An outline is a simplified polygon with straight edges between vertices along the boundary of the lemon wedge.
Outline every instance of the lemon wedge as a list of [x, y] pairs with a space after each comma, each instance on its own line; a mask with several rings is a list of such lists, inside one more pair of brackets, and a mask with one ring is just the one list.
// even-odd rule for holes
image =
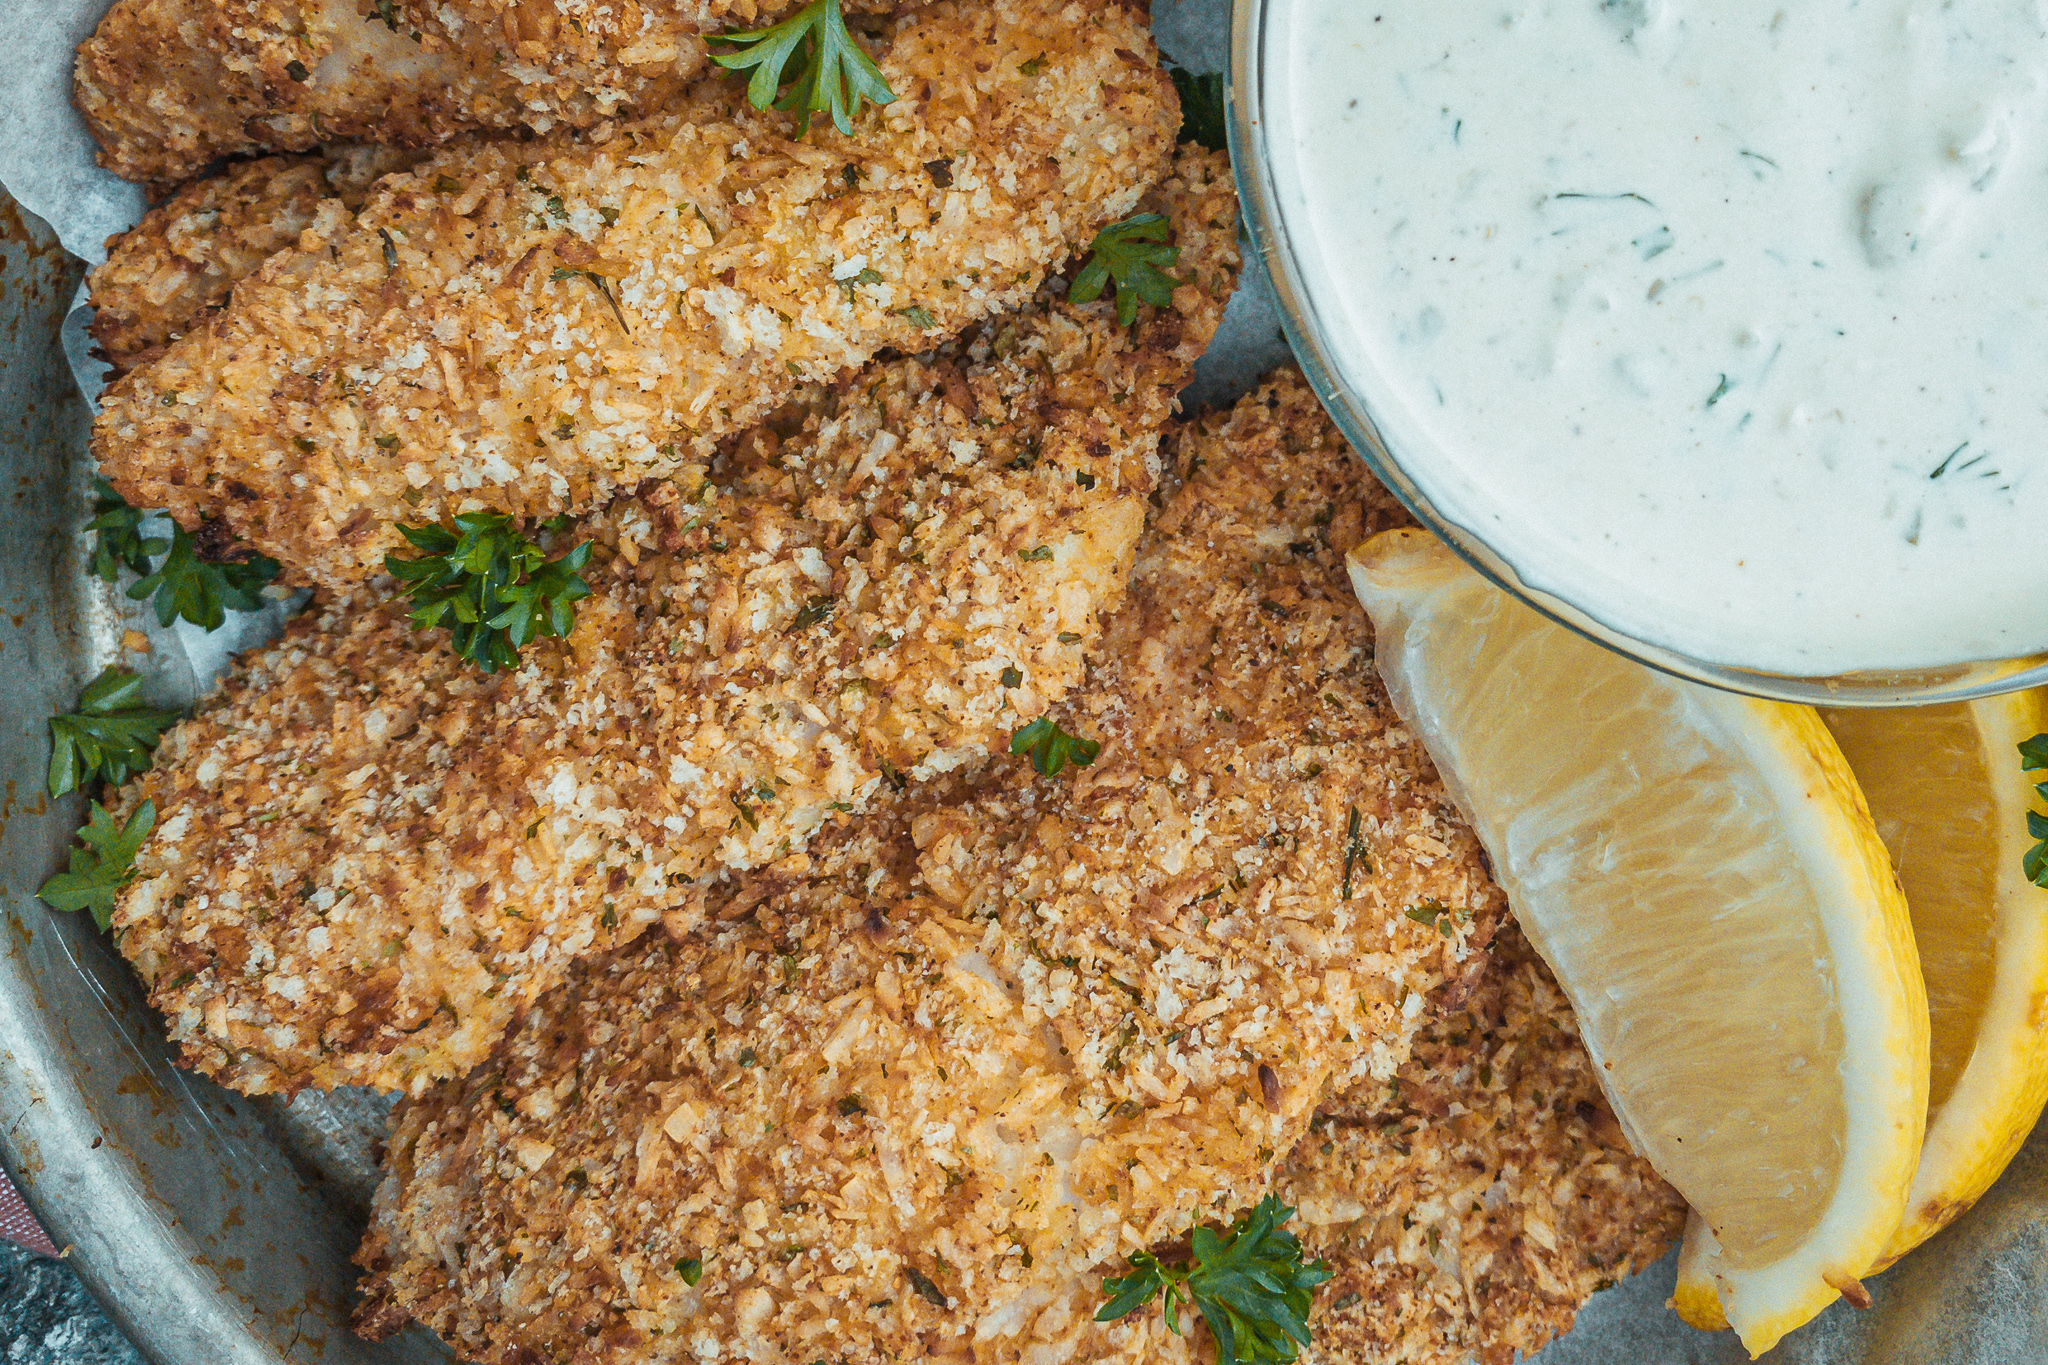
[[1398, 711], [1426, 745], [1485, 846], [1522, 926], [1572, 1000], [1587, 1047], [1634, 1146], [1684, 1195], [1713, 1234], [1695, 1258], [1747, 1348], [1759, 1354], [1858, 1282], [1898, 1228], [1921, 1145], [1928, 1073], [1927, 1009], [1904, 899], [1848, 766], [1814, 710], [1729, 695], [1667, 677], [1596, 646], [1492, 587], [1425, 532], [1393, 531], [1352, 552], [1351, 578], [1376, 627], [1376, 658]]
[[[1871, 1269], [1880, 1271], [1955, 1219], [1989, 1188], [2018, 1150], [2048, 1100], [2048, 891], [2030, 883], [2022, 871], [2033, 782], [2019, 767], [2018, 744], [2048, 728], [2048, 695], [2038, 690], [1962, 704], [1900, 709], [1822, 711], [1864, 793], [1907, 896], [1930, 1008], [1929, 1117], [1920, 1162], [1909, 1192], [1906, 1216]], [[1690, 1224], [1674, 1302], [1684, 1320], [1701, 1327], [1723, 1326], [1704, 1262], [1705, 1233]]]

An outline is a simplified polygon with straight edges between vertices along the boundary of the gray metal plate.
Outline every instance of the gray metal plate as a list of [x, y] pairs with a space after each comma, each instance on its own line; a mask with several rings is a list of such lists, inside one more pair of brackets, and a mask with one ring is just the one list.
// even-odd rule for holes
[[[62, 861], [83, 802], [42, 797], [48, 715], [70, 707], [83, 684], [116, 657], [156, 679], [157, 701], [185, 704], [218, 674], [222, 639], [169, 630], [85, 571], [89, 414], [59, 346], [60, 327], [81, 273], [47, 229], [0, 191], [0, 636], [0, 1159], [106, 1309], [157, 1365], [422, 1365], [448, 1356], [420, 1330], [378, 1346], [355, 1340], [344, 1326], [354, 1271], [347, 1261], [362, 1228], [385, 1104], [358, 1092], [251, 1101], [176, 1070], [134, 978], [89, 920], [48, 912], [32, 892]], [[1839, 1307], [1788, 1340], [1769, 1359], [1806, 1365], [2048, 1362], [2048, 1139], [2039, 1133], [2004, 1181], [1963, 1223], [1874, 1284], [1878, 1307], [1860, 1316]], [[1574, 1333], [1541, 1355], [1544, 1365], [1704, 1365], [1746, 1358], [1731, 1336], [1690, 1333], [1663, 1305], [1673, 1277], [1670, 1260], [1591, 1302]], [[1189, 395], [1190, 402], [1226, 403], [1288, 354], [1262, 281], [1249, 277]], [[1227, 0], [1157, 0], [1154, 20], [1164, 49], [1195, 69], [1220, 69], [1227, 42]], [[130, 630], [148, 638], [147, 655], [122, 652]]]

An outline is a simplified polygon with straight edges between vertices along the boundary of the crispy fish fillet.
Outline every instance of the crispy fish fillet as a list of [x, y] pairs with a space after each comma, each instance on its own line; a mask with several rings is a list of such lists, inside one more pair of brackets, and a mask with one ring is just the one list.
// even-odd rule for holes
[[[362, 1264], [370, 1270], [360, 1329], [380, 1335], [417, 1316], [468, 1358], [491, 1361], [1059, 1359], [1092, 1328], [1075, 1318], [1073, 1286], [1095, 1267], [1253, 1199], [1330, 1089], [1395, 1074], [1428, 990], [1471, 969], [1504, 904], [1420, 746], [1398, 725], [1370, 663], [1370, 625], [1343, 580], [1341, 551], [1401, 513], [1326, 428], [1299, 380], [1262, 393], [1185, 445], [1193, 472], [1148, 536], [1129, 593], [1058, 722], [1103, 744], [1094, 766], [1040, 779], [1021, 760], [892, 797], [772, 869], [722, 882], [705, 925], [578, 968], [471, 1077], [401, 1104]], [[1164, 1334], [1156, 1317], [1119, 1326], [1113, 1338], [1142, 1354]], [[1433, 925], [1402, 912], [1422, 904], [1448, 907]]]
[[393, 527], [486, 507], [533, 519], [590, 508], [650, 477], [669, 477], [775, 409], [804, 382], [827, 382], [886, 348], [921, 351], [989, 313], [1023, 304], [1052, 268], [1165, 174], [1176, 136], [1178, 104], [1140, 17], [1083, 0], [948, 0], [899, 21], [882, 64], [902, 98], [863, 119], [854, 136], [788, 142], [788, 118], [745, 108], [734, 81], [708, 81], [685, 105], [604, 136], [454, 147], [380, 184], [350, 229], [315, 251], [284, 251], [239, 285], [229, 306], [108, 391], [93, 443], [108, 478], [137, 506], [164, 507], [188, 527], [217, 516], [258, 549], [331, 585], [370, 575], [402, 541]]
[[937, 355], [876, 364], [839, 391], [744, 439], [690, 491], [659, 482], [584, 524], [603, 550], [570, 640], [531, 646], [517, 671], [490, 677], [408, 626], [402, 603], [372, 600], [385, 584], [340, 595], [240, 663], [219, 696], [169, 735], [126, 801], [154, 800], [160, 820], [116, 913], [122, 950], [137, 964], [189, 1065], [248, 1093], [354, 1083], [403, 1090], [467, 1070], [576, 956], [626, 942], [710, 870], [783, 858], [834, 810], [861, 806], [882, 782], [923, 778], [978, 759], [1075, 682], [1100, 610], [1117, 602], [1158, 474], [1158, 443], [1179, 389], [1214, 331], [1236, 278], [1236, 200], [1222, 156], [1189, 148], [1150, 205], [1173, 219], [1186, 279], [1174, 303], [1120, 329], [1112, 305], [1044, 301]]
[[[1327, 1261], [1333, 1278], [1315, 1292], [1304, 1365], [1511, 1365], [1567, 1330], [1589, 1296], [1637, 1272], [1668, 1250], [1683, 1229], [1684, 1203], [1626, 1144], [1582, 1047], [1569, 1003], [1512, 921], [1500, 927], [1481, 972], [1447, 982], [1431, 994], [1412, 1054], [1391, 1083], [1368, 1081], [1326, 1107], [1275, 1174], [1271, 1190], [1299, 1212], [1290, 1226], [1302, 1237], [1305, 1259]], [[1145, 1325], [1084, 1326], [1047, 1351], [1044, 1341], [998, 1357], [1041, 1365], [1177, 1365], [1214, 1360], [1214, 1341], [1199, 1326], [1188, 1339], [1159, 1335], [1157, 1309], [1147, 1309]], [[1072, 1286], [1069, 1315], [1086, 1321], [1105, 1300], [1099, 1275]]]
[[191, 183], [147, 214], [138, 226], [108, 239], [108, 257], [89, 277], [90, 299], [96, 311], [90, 332], [118, 375], [159, 357], [165, 347], [227, 301], [234, 286], [278, 252], [293, 246], [315, 249], [348, 225], [378, 178], [418, 163], [420, 153], [370, 146], [343, 146], [304, 156], [268, 157], [233, 165], [220, 174]]
[[1645, 1267], [1674, 1245], [1683, 1228], [1684, 1202], [1629, 1147], [1603, 1095], [1565, 995], [1512, 923], [1495, 938], [1491, 964], [1472, 989], [1442, 1000], [1392, 1087], [1362, 1087], [1324, 1113], [1278, 1175], [1274, 1191], [1299, 1210], [1298, 1226], [1307, 1255], [1329, 1259], [1335, 1276], [1319, 1293], [1309, 1365], [1509, 1365], [1566, 1331], [1588, 1297]]
[[[432, 146], [470, 129], [579, 128], [668, 103], [707, 65], [702, 35], [769, 22], [799, 6], [785, 0], [382, 0], [118, 0], [76, 55], [74, 100], [101, 146], [100, 164], [125, 178], [168, 187], [220, 158], [262, 151], [296, 151], [333, 139], [356, 139], [409, 147]], [[893, 9], [878, 0], [853, 0], [849, 11]]]

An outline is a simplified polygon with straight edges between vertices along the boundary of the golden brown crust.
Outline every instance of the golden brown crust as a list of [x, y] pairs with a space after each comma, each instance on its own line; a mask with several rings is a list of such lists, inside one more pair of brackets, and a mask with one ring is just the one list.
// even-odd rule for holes
[[1485, 1365], [1513, 1365], [1568, 1329], [1585, 1299], [1649, 1265], [1674, 1244], [1683, 1227], [1684, 1203], [1629, 1147], [1601, 1092], [1566, 998], [1526, 940], [1510, 924], [1495, 941], [1493, 962], [1470, 994], [1436, 1014], [1393, 1086], [1363, 1091], [1333, 1106], [1300, 1143], [1275, 1189], [1298, 1208], [1305, 1249], [1330, 1260], [1336, 1276], [1319, 1292], [1312, 1347], [1302, 1358], [1320, 1365], [1452, 1365], [1473, 1358]]
[[[1153, 1318], [1099, 1330], [1073, 1308], [1097, 1267], [1255, 1199], [1330, 1087], [1394, 1075], [1432, 986], [1470, 971], [1504, 904], [1419, 745], [1398, 726], [1371, 665], [1369, 625], [1343, 578], [1342, 550], [1400, 516], [1295, 386], [1263, 393], [1181, 443], [1191, 473], [1154, 528], [1081, 688], [1053, 714], [1104, 747], [1095, 765], [1046, 780], [1017, 760], [881, 800], [867, 818], [822, 831], [799, 861], [718, 884], [712, 924], [577, 969], [571, 986], [540, 1002], [482, 1071], [401, 1106], [368, 1242], [365, 1330], [417, 1315], [475, 1360], [725, 1360], [1060, 1359], [1090, 1343], [1170, 1350]], [[1439, 931], [1402, 911], [1436, 901], [1458, 908]]]
[[[388, 0], [388, 23], [375, 0], [118, 0], [76, 55], [74, 100], [101, 145], [100, 163], [118, 175], [162, 188], [185, 180], [219, 158], [268, 151], [296, 151], [341, 138], [420, 149], [472, 130], [579, 128], [663, 106], [707, 67], [702, 34], [770, 22], [798, 6], [791, 0], [524, 0]], [[894, 10], [894, 0], [852, 0], [849, 12]]]
[[108, 259], [90, 273], [90, 298], [96, 312], [89, 330], [117, 376], [157, 358], [163, 349], [227, 301], [234, 286], [287, 247], [313, 248], [348, 224], [378, 178], [418, 163], [420, 154], [379, 147], [337, 147], [309, 155], [268, 157], [233, 165], [219, 174], [191, 183], [147, 214], [139, 225], [108, 240]]
[[188, 527], [218, 516], [256, 548], [330, 585], [365, 577], [401, 542], [393, 525], [487, 508], [535, 519], [589, 508], [649, 477], [671, 477], [774, 409], [804, 382], [830, 382], [885, 348], [920, 351], [981, 317], [1025, 302], [1048, 273], [1165, 174], [1173, 150], [1178, 105], [1144, 27], [1123, 10], [1074, 0], [946, 0], [900, 21], [882, 63], [902, 97], [855, 129], [791, 143], [787, 118], [735, 107], [736, 83], [708, 81], [662, 115], [587, 137], [453, 147], [381, 183], [350, 228], [317, 251], [284, 251], [239, 285], [228, 307], [108, 391], [92, 445], [109, 479], [135, 505], [165, 508]]
[[709, 870], [785, 857], [833, 808], [863, 805], [888, 775], [920, 779], [975, 760], [1072, 686], [1101, 611], [1118, 601], [1158, 468], [1157, 445], [1180, 388], [1217, 325], [1236, 276], [1235, 199], [1222, 156], [1190, 148], [1150, 205], [1172, 216], [1190, 283], [1128, 330], [1115, 325], [1113, 304], [1043, 301], [929, 357], [877, 364], [831, 395], [818, 391], [682, 485], [655, 484], [582, 525], [603, 549], [588, 575], [596, 588], [567, 644], [532, 645], [517, 672], [489, 677], [409, 627], [383, 582], [335, 598], [240, 663], [217, 698], [166, 737], [154, 769], [123, 795], [154, 800], [161, 819], [115, 921], [189, 1065], [247, 1092], [358, 1083], [399, 1090], [469, 1069], [525, 1003], [556, 982], [572, 957], [627, 941]]

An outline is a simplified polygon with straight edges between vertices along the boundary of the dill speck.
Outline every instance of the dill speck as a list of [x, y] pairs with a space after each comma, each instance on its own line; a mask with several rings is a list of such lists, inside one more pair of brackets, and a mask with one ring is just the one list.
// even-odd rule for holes
[[905, 1272], [915, 1292], [921, 1297], [936, 1307], [943, 1308], [947, 1307], [947, 1297], [934, 1282], [913, 1266], [905, 1266]]
[[729, 70], [752, 69], [746, 96], [752, 107], [802, 114], [802, 133], [807, 133], [815, 117], [822, 112], [843, 135], [852, 133], [852, 116], [859, 113], [865, 101], [887, 106], [896, 98], [872, 59], [862, 50], [846, 27], [839, 0], [813, 0], [787, 19], [768, 28], [708, 36], [708, 43], [738, 50], [712, 53], [714, 62]]
[[831, 617], [837, 606], [836, 598], [826, 595], [811, 597], [795, 615], [784, 634], [796, 634], [822, 623]]
[[[1341, 892], [1341, 898], [1347, 901], [1351, 898], [1354, 867], [1365, 854], [1366, 850], [1361, 831], [1361, 817], [1357, 808], [1353, 805], [1349, 810], [1344, 847], [1344, 857]], [[1370, 873], [1369, 864], [1365, 870]]]
[[1192, 1230], [1190, 1259], [1182, 1265], [1168, 1265], [1147, 1251], [1129, 1257], [1132, 1273], [1103, 1281], [1109, 1300], [1094, 1317], [1103, 1323], [1127, 1316], [1163, 1294], [1166, 1326], [1174, 1333], [1184, 1334], [1178, 1311], [1187, 1303], [1199, 1310], [1217, 1344], [1217, 1365], [1294, 1361], [1309, 1340], [1307, 1318], [1313, 1288], [1332, 1277], [1325, 1262], [1303, 1263], [1300, 1241], [1281, 1226], [1295, 1211], [1269, 1193], [1224, 1236], [1204, 1226]]
[[621, 307], [607, 277], [594, 271], [557, 266], [553, 269], [550, 276], [551, 281], [556, 282], [577, 278], [584, 279], [594, 287], [606, 302], [622, 330], [630, 335], [631, 329], [625, 318]]

